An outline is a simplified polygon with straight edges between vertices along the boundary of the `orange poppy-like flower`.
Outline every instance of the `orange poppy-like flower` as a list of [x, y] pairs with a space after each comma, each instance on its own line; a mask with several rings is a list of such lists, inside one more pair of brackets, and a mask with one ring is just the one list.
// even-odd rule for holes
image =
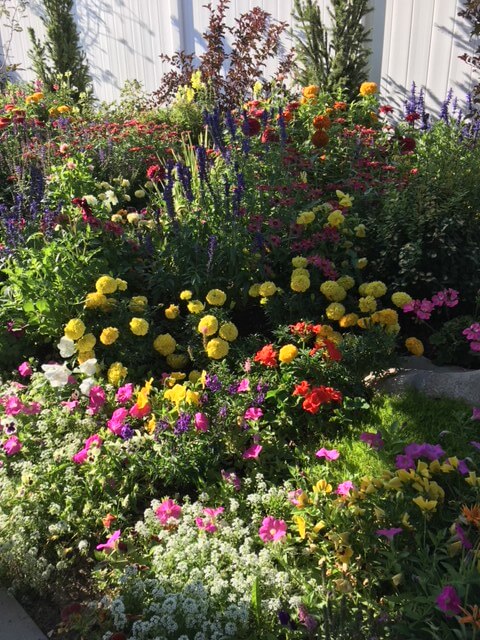
[[331, 126], [331, 122], [330, 118], [326, 115], [318, 115], [314, 117], [313, 121], [313, 125], [315, 129], [322, 129], [326, 130], [330, 128]]
[[311, 141], [314, 146], [318, 148], [323, 147], [327, 145], [329, 141], [329, 137], [325, 130], [321, 129], [317, 129], [311, 137]]
[[465, 504], [462, 508], [462, 515], [466, 522], [473, 525], [478, 528], [480, 528], [480, 504], [476, 504], [469, 508]]
[[346, 102], [342, 101], [338, 101], [334, 103], [333, 108], [336, 110], [343, 111], [347, 110], [348, 106]]
[[478, 605], [473, 605], [470, 612], [468, 609], [460, 608], [461, 612], [466, 615], [463, 617], [457, 619], [460, 624], [471, 624], [478, 629], [480, 629], [480, 614]]

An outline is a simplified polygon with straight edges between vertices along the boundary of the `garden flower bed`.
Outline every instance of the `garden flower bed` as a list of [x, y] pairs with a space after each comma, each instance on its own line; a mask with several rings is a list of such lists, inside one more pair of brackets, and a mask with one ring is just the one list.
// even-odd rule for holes
[[58, 94], [24, 93], [12, 87], [3, 104], [0, 137], [2, 277], [1, 303], [0, 576], [22, 598], [48, 597], [58, 615], [53, 638], [220, 640], [227, 638], [474, 638], [479, 626], [479, 408], [412, 395], [390, 400], [374, 396], [365, 379], [394, 365], [398, 353], [426, 354], [440, 362], [475, 367], [480, 341], [478, 318], [479, 196], [471, 180], [478, 170], [478, 119], [447, 103], [437, 123], [425, 114], [421, 95], [412, 92], [402, 116], [377, 101], [375, 83], [363, 83], [357, 101], [334, 100], [311, 85], [297, 95], [256, 91], [249, 102], [223, 114], [194, 100], [203, 83], [197, 75], [183, 107], [190, 129], [171, 128], [160, 111], [80, 113], [64, 86]]

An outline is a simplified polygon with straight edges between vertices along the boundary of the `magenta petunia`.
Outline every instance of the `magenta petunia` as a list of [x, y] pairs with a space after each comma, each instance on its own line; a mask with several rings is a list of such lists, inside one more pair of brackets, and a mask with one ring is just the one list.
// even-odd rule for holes
[[3, 445], [4, 450], [7, 456], [12, 456], [19, 452], [22, 449], [23, 445], [17, 436], [13, 435], [4, 442]]
[[472, 416], [472, 420], [480, 420], [480, 407], [473, 407]]
[[80, 465], [85, 463], [87, 461], [88, 457], [88, 449], [84, 448], [72, 456], [72, 461], [76, 464]]
[[4, 406], [5, 406], [5, 414], [11, 416], [17, 415], [25, 412], [26, 407], [17, 396], [11, 396], [6, 399]]
[[250, 389], [250, 382], [248, 378], [246, 378], [241, 380], [237, 388], [237, 393], [248, 392]]
[[360, 436], [360, 440], [368, 445], [374, 449], [381, 449], [385, 446], [380, 432], [373, 433], [371, 432], [363, 432]]
[[379, 529], [376, 531], [376, 535], [380, 536], [384, 536], [390, 540], [391, 541], [397, 535], [403, 532], [403, 528], [391, 528], [389, 529]]
[[253, 445], [243, 452], [242, 457], [244, 459], [257, 459], [263, 448], [261, 445], [257, 444], [253, 444]]
[[339, 451], [335, 449], [329, 450], [325, 448], [321, 448], [321, 449], [317, 451], [315, 455], [319, 458], [323, 458], [327, 461], [333, 461], [338, 459], [340, 455]]
[[121, 532], [121, 530], [117, 530], [107, 539], [106, 543], [102, 543], [96, 546], [97, 551], [98, 550], [113, 550], [115, 549], [120, 538]]
[[348, 480], [343, 482], [338, 485], [336, 490], [336, 494], [342, 497], [346, 497], [349, 496], [350, 492], [354, 487], [353, 483], [352, 482]]
[[97, 414], [106, 402], [106, 394], [102, 387], [97, 385], [91, 388], [89, 394], [89, 407], [87, 408], [87, 412], [89, 415], [93, 415]]
[[115, 397], [117, 401], [122, 404], [127, 402], [133, 397], [134, 387], [132, 383], [128, 383], [118, 389]]
[[165, 499], [159, 506], [156, 510], [155, 514], [160, 523], [164, 525], [168, 523], [171, 518], [177, 520], [181, 517], [182, 511], [181, 505], [176, 504], [172, 499]]
[[219, 507], [217, 508], [204, 508], [203, 512], [208, 517], [204, 519], [199, 517], [195, 519], [196, 524], [199, 529], [205, 531], [209, 533], [215, 533], [218, 529], [216, 521], [216, 517], [224, 512], [224, 507]]
[[121, 431], [129, 412], [126, 408], [117, 408], [113, 413], [110, 419], [108, 420], [107, 425], [110, 431], [116, 435], [120, 435]]
[[194, 417], [194, 421], [196, 430], [198, 431], [205, 432], [207, 431], [209, 426], [209, 422], [208, 417], [204, 414], [200, 412], [197, 412]]
[[250, 408], [246, 410], [244, 416], [245, 420], [257, 421], [263, 416], [263, 412], [261, 408], [255, 407], [250, 407]]
[[447, 617], [451, 617], [460, 613], [460, 608], [461, 602], [459, 597], [454, 587], [450, 585], [446, 585], [442, 590], [436, 599], [436, 603], [440, 610], [445, 613]]
[[267, 516], [262, 522], [262, 524], [259, 530], [259, 536], [263, 542], [275, 542], [282, 539], [286, 534], [287, 530], [287, 526], [286, 522], [282, 520], [278, 520], [271, 516]]
[[17, 369], [19, 373], [22, 377], [30, 377], [33, 373], [33, 371], [29, 363], [25, 361], [19, 365], [18, 369]]

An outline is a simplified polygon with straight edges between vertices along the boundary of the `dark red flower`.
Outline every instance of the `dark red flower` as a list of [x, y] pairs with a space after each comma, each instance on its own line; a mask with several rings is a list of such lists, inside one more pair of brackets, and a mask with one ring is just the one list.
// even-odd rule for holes
[[267, 127], [262, 134], [261, 138], [261, 142], [263, 143], [276, 142], [279, 140], [279, 136], [277, 131], [271, 127]]
[[242, 130], [244, 134], [249, 137], [255, 136], [259, 133], [261, 129], [261, 124], [256, 118], [246, 117], [242, 125]]

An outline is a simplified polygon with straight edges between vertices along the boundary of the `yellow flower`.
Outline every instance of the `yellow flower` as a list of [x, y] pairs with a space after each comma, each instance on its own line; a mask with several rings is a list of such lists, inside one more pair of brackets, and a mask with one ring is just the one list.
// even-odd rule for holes
[[198, 314], [202, 312], [204, 310], [205, 306], [201, 301], [197, 300], [192, 300], [188, 303], [187, 307], [189, 312], [193, 314]]
[[313, 492], [316, 493], [324, 493], [328, 494], [332, 492], [333, 488], [331, 484], [327, 483], [328, 482], [324, 479], [320, 479], [313, 487]]
[[197, 329], [198, 332], [205, 336], [212, 336], [217, 332], [218, 328], [218, 321], [216, 317], [212, 315], [207, 315], [202, 317], [198, 324]]
[[199, 371], [197, 370], [193, 370], [189, 373], [188, 377], [189, 381], [193, 383], [191, 384], [196, 384], [201, 377], [202, 373]]
[[164, 356], [171, 354], [175, 351], [176, 346], [176, 342], [174, 338], [168, 333], [166, 334], [161, 334], [156, 337], [153, 343], [154, 349], [159, 353]]
[[213, 289], [208, 292], [206, 296], [206, 300], [210, 305], [215, 306], [222, 306], [225, 302], [227, 297], [225, 293], [221, 290], [217, 289]]
[[435, 510], [438, 503], [437, 500], [426, 500], [421, 496], [419, 496], [411, 500], [423, 511], [433, 511]]
[[277, 290], [276, 284], [270, 281], [266, 281], [260, 285], [259, 292], [260, 296], [265, 297], [269, 297], [274, 295]]
[[204, 85], [202, 81], [202, 75], [200, 70], [197, 70], [192, 73], [190, 82], [191, 82], [192, 89], [197, 90], [201, 89]]
[[182, 369], [187, 366], [189, 360], [188, 356], [184, 354], [179, 354], [173, 353], [167, 355], [166, 358], [167, 363], [171, 368], [176, 369]]
[[375, 298], [381, 297], [386, 293], [387, 289], [386, 285], [380, 281], [375, 281], [367, 284], [365, 289], [367, 296], [372, 296]]
[[187, 404], [198, 406], [200, 403], [200, 396], [199, 392], [190, 390], [188, 389], [186, 393], [186, 395], [185, 399]]
[[248, 293], [250, 297], [259, 297], [260, 295], [260, 284], [254, 284], [250, 286]]
[[107, 298], [109, 297], [105, 298], [105, 302], [101, 305], [100, 310], [105, 313], [111, 312], [115, 309], [117, 302], [114, 298]]
[[307, 225], [311, 223], [315, 220], [315, 213], [312, 211], [306, 211], [308, 212], [303, 212], [297, 216], [296, 223], [296, 224], [301, 225]]
[[325, 310], [326, 315], [329, 320], [340, 320], [344, 316], [345, 312], [345, 307], [341, 304], [337, 302], [332, 302]]
[[339, 190], [336, 190], [336, 195], [339, 201], [340, 206], [347, 207], [351, 207], [353, 202], [354, 198], [346, 194]]
[[37, 103], [44, 98], [44, 94], [41, 92], [36, 92], [26, 97], [25, 100], [26, 104], [30, 104], [32, 102], [36, 104]]
[[207, 343], [206, 347], [206, 351], [209, 358], [216, 360], [222, 359], [228, 354], [229, 350], [229, 343], [221, 338], [214, 338]]
[[412, 301], [412, 298], [408, 293], [404, 292], [397, 292], [393, 294], [392, 293], [391, 299], [392, 303], [399, 308], [403, 309], [404, 306]]
[[334, 210], [329, 214], [327, 219], [329, 224], [333, 227], [337, 227], [339, 226], [344, 222], [345, 218], [343, 214], [342, 214], [340, 210]]
[[354, 230], [356, 237], [361, 238], [365, 238], [366, 236], [366, 228], [364, 224], [358, 224], [354, 229]]
[[77, 360], [80, 365], [87, 361], [88, 360], [95, 358], [95, 354], [93, 350], [89, 350], [91, 351], [85, 351], [78, 354]]
[[145, 336], [148, 332], [149, 328], [149, 324], [145, 319], [135, 317], [131, 319], [129, 326], [132, 333], [137, 336]]
[[193, 295], [192, 291], [188, 290], [183, 290], [180, 294], [180, 299], [183, 300], [187, 301], [191, 299]]
[[228, 322], [220, 326], [219, 333], [219, 337], [230, 342], [235, 341], [238, 336], [238, 330], [234, 323]]
[[303, 268], [297, 267], [292, 272], [291, 276], [292, 280], [298, 277], [310, 277], [309, 271], [307, 269]]
[[254, 95], [257, 95], [262, 91], [263, 85], [258, 79], [254, 84], [253, 87], [253, 91]]
[[377, 303], [374, 297], [370, 295], [366, 295], [368, 296], [359, 298], [359, 305], [358, 303], [359, 308], [362, 313], [370, 313], [375, 311], [377, 307]]
[[350, 313], [345, 315], [339, 320], [339, 324], [341, 328], [348, 328], [352, 327], [356, 325], [358, 321], [358, 315], [354, 313]]
[[97, 281], [95, 285], [97, 292], [104, 294], [109, 294], [114, 293], [117, 289], [117, 283], [115, 279], [109, 276], [101, 276]]
[[105, 295], [97, 292], [88, 293], [86, 297], [85, 304], [85, 308], [90, 309], [100, 308], [105, 304], [107, 299]]
[[129, 311], [133, 313], [142, 313], [145, 311], [148, 304], [148, 299], [144, 296], [135, 296], [130, 299], [129, 305]]
[[361, 258], [357, 260], [357, 268], [361, 270], [362, 269], [363, 269], [367, 266], [368, 262], [368, 259], [366, 258]]
[[292, 519], [296, 525], [298, 530], [299, 535], [302, 540], [306, 538], [306, 522], [304, 518], [300, 516], [296, 515], [294, 515]]
[[335, 281], [337, 285], [341, 286], [341, 287], [347, 291], [354, 287], [355, 283], [354, 279], [350, 276], [346, 275], [340, 277]]
[[374, 82], [363, 82], [360, 87], [359, 92], [359, 94], [363, 97], [376, 94], [378, 90], [377, 84]]
[[287, 364], [291, 362], [296, 358], [298, 354], [298, 350], [296, 346], [292, 344], [287, 344], [282, 347], [279, 351], [278, 357], [280, 362]]
[[116, 278], [116, 282], [118, 291], [123, 291], [127, 290], [128, 286], [128, 284], [125, 280], [118, 278]]
[[347, 293], [341, 285], [334, 281], [324, 281], [320, 287], [320, 292], [330, 301], [339, 302], [345, 299], [347, 295]]
[[309, 277], [304, 275], [302, 276], [297, 276], [292, 279], [290, 284], [292, 291], [299, 292], [303, 293], [309, 289], [311, 283]]
[[344, 547], [339, 549], [336, 554], [337, 559], [343, 564], [348, 564], [350, 561], [353, 555], [353, 551], [351, 547], [347, 546]]
[[296, 268], [306, 268], [308, 264], [308, 260], [304, 257], [300, 256], [295, 256], [297, 257], [292, 258], [291, 262], [293, 267]]
[[128, 370], [123, 366], [121, 362], [114, 362], [109, 368], [107, 374], [107, 378], [109, 382], [113, 385], [118, 386], [121, 381], [127, 376]]
[[90, 333], [85, 335], [78, 341], [77, 345], [78, 351], [82, 353], [82, 352], [91, 351], [94, 347], [96, 343], [96, 337]]
[[66, 114], [70, 113], [71, 109], [69, 106], [65, 105], [61, 105], [57, 107], [57, 110], [59, 114]]
[[84, 334], [86, 329], [85, 325], [82, 320], [76, 318], [69, 321], [65, 327], [64, 331], [64, 335], [71, 340], [79, 340]]
[[412, 337], [405, 339], [405, 346], [410, 353], [415, 356], [422, 356], [424, 352], [424, 348], [423, 344], [419, 339]]
[[398, 314], [395, 310], [387, 308], [376, 312], [372, 314], [371, 319], [374, 324], [380, 324], [383, 326], [388, 326], [392, 327], [398, 324]]
[[314, 85], [311, 85], [307, 86], [302, 89], [302, 96], [308, 100], [312, 100], [316, 98], [319, 93], [320, 89], [319, 86]]
[[351, 593], [353, 590], [353, 588], [349, 580], [348, 580], [344, 578], [340, 578], [333, 580], [336, 589], [341, 593]]
[[173, 304], [172, 304], [167, 308], [166, 308], [164, 312], [167, 319], [172, 320], [176, 319], [179, 315], [180, 314], [180, 310], [178, 306]]
[[119, 329], [112, 327], [106, 327], [102, 332], [100, 336], [100, 342], [105, 345], [108, 346], [114, 343], [118, 339], [119, 335]]
[[164, 398], [170, 401], [178, 406], [182, 400], [186, 397], [187, 390], [184, 386], [179, 384], [175, 384], [172, 389], [167, 389], [164, 393]]
[[356, 325], [362, 329], [367, 329], [369, 328], [371, 323], [369, 318], [359, 318]]

